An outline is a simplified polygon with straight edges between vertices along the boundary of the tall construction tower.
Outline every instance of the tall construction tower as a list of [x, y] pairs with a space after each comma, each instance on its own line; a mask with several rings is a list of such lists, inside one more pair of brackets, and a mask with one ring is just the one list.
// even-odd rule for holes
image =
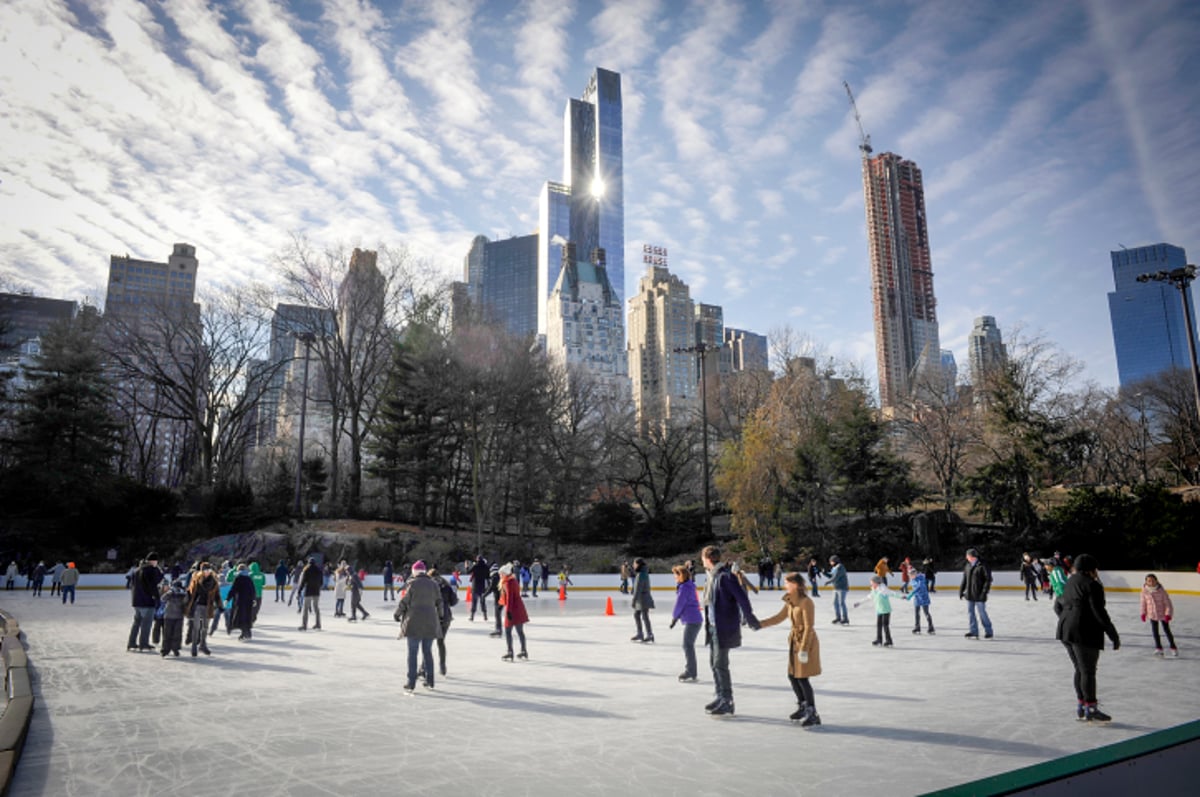
[[890, 413], [903, 406], [925, 376], [932, 386], [940, 368], [940, 345], [921, 169], [914, 163], [890, 152], [874, 155], [850, 87], [844, 83], [859, 132], [870, 264], [880, 401], [882, 410]]

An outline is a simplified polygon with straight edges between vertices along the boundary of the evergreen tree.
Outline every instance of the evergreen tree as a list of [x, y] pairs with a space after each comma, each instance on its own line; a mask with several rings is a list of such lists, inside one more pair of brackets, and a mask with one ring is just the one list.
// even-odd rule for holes
[[28, 385], [20, 394], [14, 439], [14, 465], [5, 478], [11, 496], [67, 516], [82, 511], [90, 500], [111, 483], [118, 429], [109, 412], [111, 392], [97, 341], [98, 315], [86, 312], [73, 321], [57, 325], [43, 338], [41, 352], [26, 373]]

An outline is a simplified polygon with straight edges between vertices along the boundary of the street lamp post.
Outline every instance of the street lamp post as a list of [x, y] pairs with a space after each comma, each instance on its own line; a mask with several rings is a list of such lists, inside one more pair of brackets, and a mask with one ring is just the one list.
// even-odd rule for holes
[[1137, 281], [1143, 283], [1151, 281], [1169, 282], [1179, 290], [1183, 309], [1190, 357], [1194, 395], [1198, 418], [1200, 418], [1200, 365], [1198, 365], [1194, 328], [1190, 306], [1187, 300], [1189, 284], [1196, 278], [1197, 269], [1195, 265], [1190, 264], [1183, 267], [1138, 275]]
[[721, 344], [710, 344], [705, 341], [700, 341], [692, 346], [672, 349], [677, 353], [696, 353], [699, 363], [699, 372], [701, 388], [702, 442], [703, 476], [703, 490], [705, 529], [707, 536], [711, 537], [712, 531], [710, 499], [707, 401], [706, 354], [721, 348]]
[[301, 403], [297, 462], [294, 495], [294, 513], [302, 519], [304, 516], [302, 501], [302, 475], [304, 459], [304, 444], [306, 417], [307, 391], [311, 346], [316, 336], [312, 333], [296, 333], [295, 338], [305, 344], [305, 351]]

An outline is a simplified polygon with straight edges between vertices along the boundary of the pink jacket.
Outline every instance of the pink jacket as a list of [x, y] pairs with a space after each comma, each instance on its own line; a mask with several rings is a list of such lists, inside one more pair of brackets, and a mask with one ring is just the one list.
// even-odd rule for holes
[[1161, 585], [1153, 589], [1144, 585], [1141, 595], [1141, 612], [1147, 620], [1154, 620], [1163, 621], [1167, 616], [1174, 617], [1174, 610], [1171, 600], [1167, 592]]

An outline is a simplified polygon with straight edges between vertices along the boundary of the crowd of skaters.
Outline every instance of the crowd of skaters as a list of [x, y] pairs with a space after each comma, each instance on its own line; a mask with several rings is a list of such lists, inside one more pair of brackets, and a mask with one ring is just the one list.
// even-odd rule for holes
[[[848, 573], [836, 554], [823, 569], [814, 556], [806, 571], [783, 572], [781, 564], [764, 558], [757, 569], [761, 588], [782, 590], [783, 609], [761, 621], [754, 614], [747, 593], [759, 591], [738, 561], [725, 562], [718, 547], [708, 546], [700, 556], [708, 578], [698, 594], [692, 560], [673, 567], [677, 592], [670, 627], [683, 623], [684, 669], [678, 680], [691, 683], [699, 679], [695, 646], [703, 629], [714, 685], [714, 699], [704, 709], [715, 717], [735, 714], [729, 663], [729, 652], [741, 646], [741, 631], [789, 622], [787, 675], [799, 705], [789, 718], [805, 727], [821, 724], [810, 679], [821, 673], [819, 641], [813, 619], [821, 581], [833, 591], [834, 624], [848, 625]], [[527, 566], [519, 561], [490, 562], [481, 556], [454, 567], [446, 577], [421, 560], [395, 569], [389, 560], [383, 568], [384, 602], [399, 599], [393, 616], [408, 647], [405, 692], [414, 692], [418, 681], [433, 690], [436, 673], [446, 675], [446, 637], [463, 580], [471, 586], [470, 621], [479, 610], [485, 622], [490, 597], [496, 624], [491, 636], [505, 638], [504, 662], [528, 659], [525, 598], [548, 590], [553, 569], [539, 557]], [[152, 552], [125, 575], [135, 613], [126, 649], [177, 656], [188, 646], [192, 657], [211, 654], [207, 641], [225, 619], [227, 635], [238, 629], [240, 641], [250, 641], [267, 580], [257, 562], [176, 564], [165, 573]], [[1096, 669], [1106, 636], [1117, 651], [1121, 642], [1107, 611], [1096, 559], [1084, 553], [1073, 561], [1056, 551], [1051, 558], [1023, 554], [1019, 567], [1027, 601], [1037, 601], [1039, 593], [1053, 597], [1058, 621], [1056, 633], [1073, 664], [1078, 720], [1106, 722], [1112, 719], [1097, 706]], [[361, 602], [367, 572], [344, 561], [321, 563], [314, 557], [275, 567], [275, 602], [297, 603], [301, 631], [321, 629], [320, 596], [326, 589], [334, 593], [334, 615], [352, 622], [369, 617]], [[876, 620], [875, 646], [892, 647], [890, 620], [893, 599], [910, 601], [914, 609], [914, 634], [920, 634], [923, 614], [928, 635], [935, 633], [930, 607], [937, 572], [928, 558], [918, 567], [906, 557], [894, 571], [887, 556], [876, 562], [868, 596], [853, 606], [871, 602]], [[995, 634], [986, 606], [992, 583], [991, 569], [975, 548], [967, 549], [958, 597], [966, 603], [969, 639], [992, 639]], [[25, 589], [40, 598], [46, 579], [64, 604], [73, 603], [80, 573], [73, 562], [30, 563], [23, 574], [15, 559], [7, 568], [5, 590], [14, 590], [17, 577], [26, 577]], [[636, 628], [632, 642], [654, 643], [650, 612], [655, 608], [646, 560], [638, 558], [620, 565], [620, 589], [631, 596]], [[1140, 597], [1141, 620], [1150, 624], [1157, 656], [1165, 656], [1161, 637], [1165, 636], [1171, 657], [1179, 654], [1170, 625], [1174, 612], [1170, 596], [1154, 574], [1147, 574]], [[557, 571], [562, 597], [571, 582], [569, 565]], [[899, 576], [901, 592], [891, 592], [887, 579]], [[349, 596], [350, 616], [343, 610]]]

